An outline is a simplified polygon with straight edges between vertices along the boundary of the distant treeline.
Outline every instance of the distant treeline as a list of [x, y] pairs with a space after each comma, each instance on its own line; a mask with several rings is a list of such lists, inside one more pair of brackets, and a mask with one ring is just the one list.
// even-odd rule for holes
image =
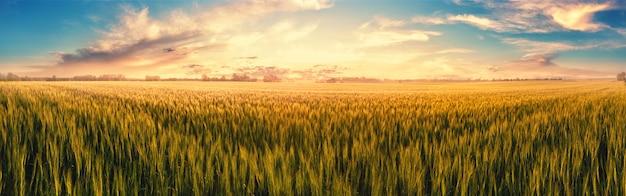
[[129, 80], [124, 75], [120, 74], [107, 74], [99, 76], [89, 75], [78, 76], [70, 77], [57, 77], [54, 75], [51, 77], [31, 77], [25, 76], [21, 77], [17, 75], [9, 72], [6, 76], [0, 73], [0, 81], [125, 81]]
[[[146, 75], [144, 79], [138, 78], [127, 78], [122, 74], [106, 74], [98, 76], [92, 75], [85, 75], [70, 77], [57, 77], [54, 75], [51, 77], [37, 77], [19, 76], [10, 72], [5, 75], [0, 72], [0, 81], [224, 81], [247, 82], [257, 82], [261, 81], [266, 82], [292, 82], [298, 79], [284, 79], [279, 76], [270, 74], [270, 75], [263, 76], [263, 79], [251, 77], [247, 74], [235, 73], [228, 77], [224, 75], [220, 77], [210, 77], [205, 74], [200, 78], [177, 78], [173, 77], [167, 78], [162, 78], [157, 75]], [[331, 77], [329, 78], [321, 78], [314, 81], [317, 83], [406, 83], [415, 82], [438, 81], [440, 82], [445, 81], [534, 81], [557, 80], [568, 80], [560, 77], [530, 78], [499, 78], [485, 79], [481, 78], [473, 79], [469, 78], [465, 79], [457, 78], [453, 79], [449, 78], [421, 79], [385, 79], [362, 77]], [[626, 81], [626, 73], [624, 72], [617, 74], [617, 81]]]
[[12, 73], [8, 73], [6, 76], [0, 73], [0, 81], [19, 81], [22, 79], [19, 76]]

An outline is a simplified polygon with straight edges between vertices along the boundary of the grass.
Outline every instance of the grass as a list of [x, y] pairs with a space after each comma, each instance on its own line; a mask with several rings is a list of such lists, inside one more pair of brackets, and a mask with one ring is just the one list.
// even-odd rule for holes
[[491, 82], [387, 84], [347, 84], [158, 82], [154, 83], [134, 82], [0, 82], [0, 195], [330, 195], [475, 195], [479, 194], [496, 195], [506, 194], [525, 195], [626, 195], [626, 116], [626, 87], [620, 82], [596, 81], [566, 81], [534, 82]]

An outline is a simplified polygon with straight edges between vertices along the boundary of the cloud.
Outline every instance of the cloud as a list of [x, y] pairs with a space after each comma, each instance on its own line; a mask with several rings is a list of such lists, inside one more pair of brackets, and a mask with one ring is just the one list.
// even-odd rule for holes
[[601, 44], [591, 44], [579, 46], [569, 44], [565, 43], [555, 42], [541, 42], [524, 39], [516, 38], [503, 38], [503, 43], [514, 45], [521, 49], [527, 53], [544, 53], [542, 54], [550, 53], [554, 53], [564, 51], [581, 50], [594, 48], [599, 46]]
[[[144, 39], [136, 41], [138, 42], [120, 46], [100, 45], [91, 47], [78, 49], [73, 53], [64, 53], [58, 52], [51, 54], [59, 59], [58, 65], [70, 65], [80, 63], [85, 63], [104, 62], [109, 63], [126, 60], [130, 58], [140, 56], [143, 54], [152, 54], [159, 53], [159, 47], [166, 45], [178, 45], [180, 41], [187, 40], [195, 35], [179, 35], [177, 36], [168, 36], [150, 40]], [[171, 51], [167, 50], [167, 52], [175, 51], [172, 49]]]
[[522, 59], [508, 62], [505, 66], [492, 66], [488, 68], [491, 72], [512, 71], [518, 72], [541, 71], [546, 71], [546, 69], [551, 69], [558, 66], [552, 61], [558, 57], [554, 54], [532, 54], [530, 55], [525, 55]]
[[236, 45], [246, 46], [254, 44], [263, 39], [265, 35], [259, 32], [253, 32], [251, 33], [245, 34], [235, 35], [231, 37], [230, 38], [227, 43], [229, 44]]
[[550, 1], [546, 2], [536, 2], [532, 1], [523, 3], [519, 2], [518, 7], [524, 10], [533, 9], [542, 10], [543, 14], [551, 17], [552, 21], [569, 30], [573, 30], [595, 32], [600, 30], [606, 27], [606, 25], [594, 22], [593, 17], [594, 13], [606, 10], [613, 8], [611, 3], [578, 2], [560, 2], [562, 1], [554, 2]]
[[612, 28], [612, 30], [626, 38], [626, 28]]
[[[414, 16], [412, 20], [413, 23], [432, 24], [453, 24], [457, 22], [463, 22], [477, 27], [484, 30], [492, 30], [498, 32], [521, 33], [544, 33], [574, 30], [588, 32], [595, 32], [607, 28], [607, 25], [602, 24], [593, 20], [594, 13], [614, 9], [615, 5], [609, 2], [600, 3], [585, 1], [475, 1], [482, 3], [484, 7], [494, 11], [491, 15], [483, 17], [470, 14], [449, 15], [445, 18], [439, 17]], [[457, 5], [464, 5], [459, 2], [455, 1]]]
[[435, 17], [418, 16], [414, 16], [411, 20], [412, 23], [431, 24], [439, 25], [440, 24], [445, 24], [449, 22], [445, 20], [446, 19]]
[[528, 54], [530, 55], [525, 55], [522, 60], [514, 61], [516, 63], [528, 64], [533, 65], [540, 67], [556, 66], [556, 64], [552, 61], [558, 57], [558, 55], [554, 54]]
[[579, 5], [572, 9], [571, 7], [567, 8], [554, 8], [550, 11], [554, 21], [566, 28], [574, 30], [585, 31], [590, 31], [595, 32], [607, 26], [600, 24], [591, 22], [592, 17], [595, 12], [604, 10], [610, 6], [607, 4], [601, 4], [599, 5]]
[[358, 61], [367, 57], [367, 53], [363, 52], [361, 48], [366, 46], [359, 42], [358, 43], [350, 44], [338, 43], [333, 47], [324, 47], [320, 49], [310, 45], [299, 44], [295, 45], [290, 45], [286, 47], [277, 49], [274, 53], [264, 59], [264, 64], [282, 64], [294, 67], [302, 66], [303, 67], [309, 66], [312, 64], [325, 64], [344, 63]]
[[292, 22], [285, 21], [281, 21], [267, 28], [260, 31], [252, 32], [243, 31], [239, 32], [229, 32], [230, 36], [227, 42], [228, 44], [245, 48], [247, 48], [256, 44], [263, 41], [267, 42], [272, 41], [281, 41], [287, 43], [295, 41], [300, 39], [305, 38], [316, 30], [318, 26], [318, 23], [313, 23], [297, 26]]
[[475, 15], [469, 15], [466, 14], [462, 15], [458, 15], [454, 16], [450, 15], [447, 18], [448, 21], [459, 21], [471, 24], [476, 26], [484, 30], [485, 29], [494, 29], [498, 30], [502, 28], [502, 25], [495, 21], [487, 18], [474, 16]]
[[[585, 1], [515, 1], [502, 4], [509, 10], [514, 13], [518, 13], [512, 15], [508, 14], [500, 15], [509, 22], [518, 21], [528, 21], [526, 22], [517, 22], [521, 25], [533, 29], [544, 27], [549, 27], [552, 31], [559, 30], [573, 30], [589, 32], [595, 32], [607, 27], [592, 20], [595, 13], [615, 8], [610, 2], [600, 3]], [[561, 29], [556, 29], [551, 26], [555, 24], [561, 27]], [[553, 24], [545, 23], [547, 21]]]
[[[307, 24], [300, 26], [290, 26], [278, 32], [273, 32], [266, 28], [255, 31], [250, 31], [256, 21], [275, 13], [325, 9], [333, 6], [333, 2], [326, 0], [267, 0], [263, 1], [251, 0], [219, 3], [215, 6], [207, 9], [199, 8], [199, 12], [189, 12], [181, 10], [176, 10], [163, 14], [161, 18], [152, 18], [147, 7], [139, 9], [126, 5], [121, 7], [121, 13], [117, 18], [117, 23], [111, 24], [105, 30], [97, 30], [102, 37], [85, 47], [70, 53], [66, 52], [52, 52], [52, 56], [58, 59], [57, 66], [64, 66], [66, 70], [75, 70], [81, 67], [89, 67], [92, 71], [94, 66], [118, 67], [168, 67], [173, 68], [188, 64], [201, 64], [210, 59], [222, 59], [226, 55], [233, 55], [235, 50], [254, 44], [269, 36], [279, 37], [285, 41], [293, 41], [305, 37], [317, 28], [317, 24]], [[51, 67], [42, 69], [42, 73], [52, 70], [61, 70]], [[93, 19], [99, 16], [88, 16]]]
[[575, 40], [578, 43], [574, 43], [547, 41], [536, 41], [527, 39], [517, 38], [501, 38], [502, 43], [513, 45], [517, 47], [522, 52], [526, 53], [526, 55], [543, 54], [556, 54], [569, 51], [590, 50], [614, 50], [624, 48], [626, 47], [625, 42], [618, 39], [616, 40], [596, 41], [598, 40], [585, 41]]
[[88, 15], [87, 18], [91, 21], [95, 23], [101, 22], [103, 20], [100, 16], [94, 15]]
[[422, 68], [428, 70], [429, 75], [446, 75], [453, 74], [457, 71], [456, 70], [449, 62], [450, 60], [445, 57], [440, 57], [433, 59], [422, 63]]
[[524, 21], [508, 20], [504, 20], [496, 18], [492, 19], [487, 17], [482, 17], [471, 14], [459, 14], [457, 15], [447, 15], [446, 17], [434, 16], [414, 16], [411, 20], [412, 23], [421, 24], [429, 24], [433, 25], [450, 24], [464, 23], [475, 26], [483, 30], [491, 30], [497, 32], [519, 32], [523, 31], [534, 32], [544, 32], [546, 29], [531, 29], [520, 23], [525, 23]]
[[360, 41], [367, 47], [376, 46], [385, 46], [393, 44], [411, 41], [425, 42], [429, 40], [431, 36], [438, 36], [443, 33], [432, 31], [427, 31], [404, 29], [398, 27], [404, 27], [407, 23], [403, 21], [389, 19], [378, 16], [372, 20], [367, 22], [360, 26], [355, 34]]
[[554, 60], [558, 58], [558, 55], [549, 53], [547, 54], [536, 54], [526, 55], [521, 59], [507, 62], [502, 65], [496, 65], [487, 67], [488, 71], [499, 74], [500, 77], [509, 78], [543, 78], [547, 77], [552, 78], [584, 78], [605, 77], [612, 74], [608, 72], [585, 69], [578, 69], [563, 67], [555, 63]]
[[473, 50], [461, 48], [450, 48], [452, 49], [448, 49], [437, 51], [436, 50], [435, 54], [440, 54], [457, 53], [474, 53], [475, 51]]
[[594, 49], [612, 49], [619, 48], [620, 46], [605, 42], [579, 45], [574, 45], [566, 43], [554, 42], [540, 42], [523, 39], [509, 38], [504, 38], [503, 43], [511, 44], [516, 46], [526, 53], [522, 59], [508, 62], [504, 65], [492, 66], [488, 68], [489, 71], [496, 72], [503, 72], [508, 77], [513, 74], [527, 74], [522, 76], [527, 78], [546, 77], [582, 78], [605, 77], [611, 74], [606, 72], [592, 70], [578, 69], [574, 69], [560, 66], [554, 62], [557, 58], [559, 53], [567, 51]]
[[273, 35], [280, 36], [285, 41], [292, 41], [297, 40], [303, 38], [307, 36], [317, 29], [319, 22], [315, 23], [307, 24], [296, 28], [293, 22], [282, 21], [270, 27], [270, 31]]
[[190, 68], [191, 69], [195, 68], [202, 67], [202, 65], [194, 64], [190, 64], [192, 65], [182, 66], [185, 68]]
[[556, 31], [554, 25], [550, 24], [546, 24], [547, 22], [525, 16], [528, 14], [516, 13], [506, 13], [507, 17], [499, 18], [480, 17], [471, 14], [453, 15], [449, 15], [446, 17], [434, 17], [414, 16], [412, 22], [422, 24], [433, 24], [437, 25], [446, 24], [456, 24], [460, 22], [468, 24], [479, 28], [483, 30], [489, 30], [501, 33], [544, 33]]
[[436, 36], [441, 35], [441, 33], [432, 31], [425, 31], [409, 30], [407, 31], [379, 31], [363, 33], [358, 34], [360, 40], [361, 40], [368, 46], [383, 46], [398, 43], [410, 41], [417, 41], [421, 42], [428, 41], [431, 36]]
[[165, 48], [163, 49], [164, 53], [168, 53], [176, 51], [175, 50], [175, 48]]
[[475, 53], [476, 51], [470, 49], [460, 48], [450, 48], [446, 49], [443, 49], [434, 51], [424, 52], [420, 52], [414, 53], [411, 55], [412, 59], [416, 57], [420, 57], [433, 55], [437, 55], [456, 54], [464, 54]]
[[363, 25], [359, 28], [364, 29], [372, 27], [382, 30], [382, 29], [386, 29], [390, 27], [392, 28], [397, 27], [402, 27], [406, 25], [407, 24], [405, 21], [401, 20], [396, 20], [387, 18], [380, 16], [375, 16], [373, 19], [363, 24]]
[[183, 71], [185, 71], [185, 75], [190, 76], [197, 76], [203, 74], [211, 73], [212, 71], [211, 69], [206, 67], [207, 66], [196, 64], [191, 64], [189, 65], [180, 66]]

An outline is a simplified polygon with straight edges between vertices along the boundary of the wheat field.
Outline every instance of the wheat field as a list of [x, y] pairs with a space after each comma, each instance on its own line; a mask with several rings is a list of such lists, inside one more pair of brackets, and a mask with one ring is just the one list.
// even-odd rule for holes
[[0, 195], [484, 195], [626, 195], [626, 87], [623, 82], [601, 81], [526, 81], [522, 82], [430, 82], [391, 84], [349, 84], [186, 82], [0, 82]]

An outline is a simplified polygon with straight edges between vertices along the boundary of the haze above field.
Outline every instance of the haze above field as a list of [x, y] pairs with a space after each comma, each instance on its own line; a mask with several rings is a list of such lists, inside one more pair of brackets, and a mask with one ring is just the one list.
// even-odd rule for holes
[[573, 78], [607, 78], [626, 70], [626, 0], [609, 1], [424, 1], [288, 0], [224, 1], [13, 1], [0, 1], [0, 73], [11, 72], [35, 77], [116, 74], [142, 78], [146, 75], [159, 75], [163, 77], [199, 78], [204, 74], [213, 77], [240, 73], [258, 77], [273, 75], [288, 78], [314, 79], [327, 77], [356, 76], [397, 79], [427, 78], [527, 78], [550, 77]]

